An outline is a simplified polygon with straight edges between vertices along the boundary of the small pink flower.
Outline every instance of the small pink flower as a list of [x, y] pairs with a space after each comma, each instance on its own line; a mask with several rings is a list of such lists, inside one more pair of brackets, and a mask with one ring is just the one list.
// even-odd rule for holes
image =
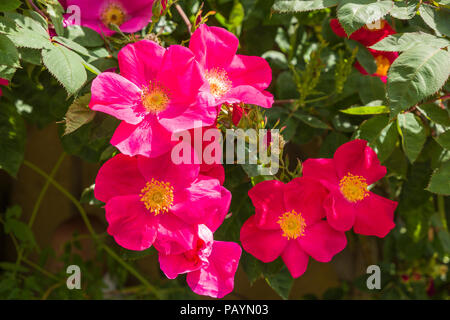
[[[132, 157], [120, 154], [106, 162], [100, 169], [96, 179], [95, 188], [95, 197], [105, 203], [106, 218], [109, 224], [108, 233], [113, 236], [118, 244], [130, 250], [143, 250], [149, 248], [153, 243], [159, 251], [167, 254], [181, 252], [192, 249], [197, 224], [201, 223], [207, 225], [210, 230], [214, 231], [219, 227], [228, 211], [231, 199], [231, 195], [229, 191], [220, 185], [219, 180], [199, 174], [199, 165], [191, 164], [185, 164], [175, 165], [171, 159], [171, 152], [155, 158], [148, 158], [140, 156]], [[177, 246], [173, 247], [174, 239], [178, 239]]]
[[[109, 29], [109, 24], [115, 24], [119, 26], [121, 31], [127, 33], [132, 33], [140, 30], [147, 26], [151, 20], [154, 0], [135, 0], [131, 1], [123, 0], [68, 0], [60, 2], [66, 9], [71, 6], [77, 6], [80, 10], [80, 19], [81, 25], [88, 27], [100, 33], [109, 36], [113, 35], [116, 31]], [[66, 24], [73, 24], [74, 18], [71, 19], [71, 14], [65, 14]]]
[[174, 279], [180, 274], [188, 273], [186, 279], [189, 286], [194, 292], [200, 295], [205, 295], [217, 298], [222, 298], [233, 290], [234, 286], [234, 278], [240, 258], [242, 250], [238, 244], [231, 242], [214, 241], [212, 232], [204, 225], [198, 225], [198, 231], [195, 238], [195, 245], [193, 249], [181, 253], [169, 255], [159, 252], [159, 260], [161, 269], [169, 279]]
[[175, 144], [171, 140], [171, 134], [187, 130], [199, 126], [213, 125], [217, 116], [217, 108], [207, 105], [207, 99], [202, 98], [200, 89], [205, 83], [198, 65], [189, 49], [176, 45], [170, 46], [167, 50], [152, 41], [143, 40], [136, 43], [127, 45], [118, 54], [120, 74], [105, 72], [99, 75], [93, 82], [91, 90], [92, 94], [90, 105], [92, 109], [110, 114], [122, 121], [112, 138], [111, 143], [123, 153], [129, 155], [157, 156], [169, 150]]
[[276, 180], [260, 182], [248, 192], [255, 208], [256, 213], [245, 222], [240, 233], [240, 238], [243, 248], [258, 259], [264, 262], [270, 262], [281, 256], [292, 276], [296, 278], [302, 275], [306, 270], [309, 256], [320, 262], [329, 262], [335, 254], [343, 250], [347, 242], [344, 232], [336, 231], [328, 225], [327, 221], [323, 220], [325, 212], [322, 206], [324, 200], [328, 194], [327, 190], [318, 182], [309, 178], [302, 177], [294, 179], [286, 184]]
[[367, 187], [386, 175], [386, 168], [381, 166], [376, 154], [367, 144], [365, 140], [353, 140], [341, 146], [336, 150], [333, 159], [308, 159], [303, 164], [303, 176], [318, 180], [331, 192], [324, 202], [328, 223], [337, 230], [346, 231], [352, 227], [356, 233], [381, 237], [386, 236], [395, 225], [393, 217], [398, 203], [379, 196], [369, 191]]
[[216, 27], [212, 27], [202, 24], [193, 34], [190, 41], [189, 47], [202, 67], [204, 75], [209, 85], [210, 98], [217, 107], [224, 103], [240, 103], [253, 104], [266, 108], [270, 108], [273, 103], [273, 97], [269, 92], [264, 91], [270, 84], [272, 80], [272, 71], [267, 61], [260, 57], [239, 55], [236, 54], [238, 48], [239, 42], [238, 38], [231, 33], [222, 28]]
[[[9, 85], [9, 81], [5, 79], [1, 78], [0, 79], [0, 86], [7, 86]], [[0, 87], [0, 96], [2, 96], [2, 91]]]

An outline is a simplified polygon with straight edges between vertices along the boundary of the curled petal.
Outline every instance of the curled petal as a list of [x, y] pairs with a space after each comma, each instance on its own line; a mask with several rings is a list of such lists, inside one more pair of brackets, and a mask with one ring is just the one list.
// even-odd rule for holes
[[152, 245], [156, 238], [157, 232], [158, 218], [148, 212], [142, 204], [138, 195], [120, 196], [110, 199], [105, 206], [106, 218], [109, 225], [107, 231], [115, 240], [121, 246], [130, 250], [143, 250], [147, 249]]
[[104, 72], [97, 76], [93, 81], [91, 89], [92, 95], [89, 107], [93, 110], [103, 112], [111, 115], [130, 124], [136, 125], [142, 121], [142, 115], [140, 111], [141, 107], [140, 96], [141, 98], [141, 90], [134, 84], [123, 77], [117, 74], [109, 72]]
[[198, 270], [188, 274], [186, 279], [190, 288], [197, 294], [210, 296], [216, 298], [221, 298], [233, 291], [234, 285], [234, 277], [237, 270], [242, 250], [238, 244], [231, 242], [214, 241], [208, 265]]

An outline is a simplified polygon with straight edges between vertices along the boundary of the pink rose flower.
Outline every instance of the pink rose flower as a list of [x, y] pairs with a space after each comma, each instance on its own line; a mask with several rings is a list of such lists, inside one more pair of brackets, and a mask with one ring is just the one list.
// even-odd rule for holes
[[236, 54], [238, 48], [239, 42], [238, 38], [223, 28], [216, 27], [212, 27], [202, 24], [194, 33], [191, 38], [189, 46], [202, 68], [203, 73], [209, 85], [209, 89], [210, 97], [217, 107], [224, 103], [242, 103], [257, 105], [266, 108], [270, 108], [273, 103], [273, 97], [269, 92], [264, 91], [270, 84], [272, 80], [272, 71], [267, 61], [260, 57], [239, 55]]
[[386, 175], [386, 168], [380, 164], [376, 154], [367, 144], [365, 140], [353, 140], [341, 146], [336, 150], [333, 159], [308, 159], [303, 164], [303, 175], [318, 180], [331, 192], [324, 202], [328, 223], [337, 230], [346, 231], [353, 227], [355, 233], [385, 237], [394, 226], [393, 215], [398, 203], [369, 192], [368, 187]]
[[179, 274], [187, 273], [186, 279], [189, 286], [195, 293], [216, 298], [221, 298], [230, 293], [234, 287], [234, 278], [238, 265], [242, 251], [241, 247], [237, 243], [218, 241], [214, 241], [212, 232], [204, 225], [198, 225], [198, 231], [195, 238], [195, 245], [193, 249], [181, 253], [169, 255], [159, 252], [159, 260], [161, 269], [169, 279], [175, 279]]
[[93, 110], [104, 112], [122, 120], [110, 142], [126, 155], [142, 155], [151, 157], [158, 156], [169, 150], [175, 144], [171, 140], [172, 133], [181, 132], [199, 126], [213, 125], [217, 116], [217, 109], [213, 106], [209, 106], [200, 92], [200, 87], [204, 86], [205, 82], [201, 74], [200, 68], [189, 49], [178, 45], [170, 46], [167, 50], [152, 41], [143, 40], [136, 43], [127, 45], [118, 54], [120, 74], [105, 72], [99, 75], [93, 82], [91, 90], [92, 94], [90, 106]]
[[275, 180], [262, 182], [256, 185], [248, 192], [255, 208], [255, 215], [251, 216], [244, 224], [240, 233], [240, 238], [243, 248], [258, 259], [266, 263], [273, 261], [281, 256], [292, 276], [296, 278], [302, 275], [306, 270], [309, 256], [320, 262], [329, 262], [333, 256], [345, 248], [347, 242], [344, 232], [335, 230], [324, 220], [325, 214], [322, 204], [329, 192], [318, 182], [309, 178], [302, 177], [294, 179], [286, 184]]
[[[181, 252], [192, 249], [196, 230], [196, 224], [205, 224], [210, 230], [215, 231], [221, 224], [228, 211], [231, 199], [231, 195], [229, 191], [220, 185], [219, 180], [199, 174], [199, 165], [193, 164], [181, 164], [177, 165], [172, 162], [170, 152], [155, 158], [148, 158], [140, 156], [132, 157], [120, 154], [106, 162], [100, 169], [95, 182], [95, 197], [105, 203], [106, 219], [109, 224], [107, 231], [122, 247], [132, 250], [143, 250], [149, 248], [153, 243], [158, 250], [167, 254]], [[193, 158], [196, 152], [191, 151]], [[175, 244], [174, 239], [179, 240]]]
[[[80, 10], [80, 21], [81, 25], [88, 27], [100, 33], [109, 36], [113, 35], [116, 31], [109, 29], [109, 24], [114, 24], [118, 25], [121, 31], [127, 33], [132, 33], [140, 30], [147, 26], [151, 21], [153, 4], [155, 0], [135, 0], [131, 1], [121, 0], [67, 0], [60, 2], [66, 10], [69, 6], [78, 6]], [[72, 14], [65, 14], [65, 25], [73, 24], [74, 20], [70, 18]]]
[[[1, 78], [0, 79], [0, 86], [7, 86], [9, 85], [9, 81], [5, 79]], [[0, 96], [2, 96], [2, 91], [0, 87]]]

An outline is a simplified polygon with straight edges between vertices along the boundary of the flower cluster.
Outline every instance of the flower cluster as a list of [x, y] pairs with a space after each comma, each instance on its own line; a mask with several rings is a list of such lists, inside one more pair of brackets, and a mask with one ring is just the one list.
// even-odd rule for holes
[[179, 274], [187, 274], [187, 284], [198, 294], [221, 298], [233, 290], [235, 274], [241, 254], [241, 247], [236, 243], [215, 241], [213, 235], [227, 215], [231, 199], [231, 193], [222, 186], [224, 181], [224, 170], [222, 164], [204, 164], [201, 158], [204, 150], [196, 150], [182, 141], [182, 158], [189, 160], [179, 163], [173, 159], [174, 147], [177, 142], [172, 141], [174, 135], [200, 128], [204, 130], [215, 126], [222, 104], [252, 104], [267, 108], [272, 106], [273, 96], [265, 90], [271, 82], [271, 70], [264, 58], [236, 55], [239, 43], [235, 36], [222, 28], [201, 25], [192, 36], [189, 47], [174, 45], [164, 48], [151, 40], [144, 40], [125, 46], [118, 54], [120, 74], [105, 71], [92, 82], [90, 108], [114, 116], [121, 121], [110, 142], [122, 152], [105, 163], [98, 173], [95, 185], [95, 197], [105, 203], [106, 218], [109, 224], [108, 232], [120, 246], [132, 250], [144, 250], [153, 245], [158, 251], [160, 266], [167, 277], [173, 279]]
[[240, 238], [244, 249], [262, 262], [270, 262], [281, 256], [292, 276], [296, 279], [306, 271], [309, 256], [320, 262], [328, 262], [336, 254], [345, 248], [347, 242], [345, 232], [353, 227], [355, 233], [385, 237], [394, 226], [393, 215], [398, 203], [369, 192], [369, 186], [386, 175], [386, 168], [381, 166], [376, 154], [364, 140], [353, 140], [336, 149], [333, 159], [308, 159], [303, 164], [303, 176], [295, 179], [286, 184], [276, 180], [260, 182], [248, 192], [255, 208], [255, 214], [246, 221], [241, 230]]
[[[388, 36], [396, 33], [386, 20], [381, 19], [372, 24], [366, 25], [351, 34], [349, 38], [358, 42], [365, 46], [374, 58], [378, 69], [371, 76], [379, 77], [386, 84], [388, 71], [394, 60], [399, 56], [398, 52], [389, 52], [379, 51], [369, 48], [375, 44]], [[335, 34], [341, 37], [348, 37], [345, 31], [342, 27], [338, 19], [331, 19], [330, 25]], [[355, 62], [355, 66], [363, 75], [368, 75], [368, 72], [363, 68], [359, 62]]]

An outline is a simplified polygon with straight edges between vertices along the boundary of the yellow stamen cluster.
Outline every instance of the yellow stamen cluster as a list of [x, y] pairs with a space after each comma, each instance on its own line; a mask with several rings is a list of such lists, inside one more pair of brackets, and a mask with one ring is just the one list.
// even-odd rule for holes
[[169, 182], [163, 182], [153, 179], [149, 182], [147, 182], [146, 186], [142, 189], [140, 194], [141, 200], [145, 204], [146, 209], [157, 215], [161, 213], [166, 213], [173, 204], [174, 198], [173, 188]]
[[299, 237], [304, 235], [304, 230], [305, 232], [306, 225], [305, 221], [302, 216], [301, 213], [297, 213], [297, 212], [293, 210], [285, 213], [279, 217], [278, 223], [283, 232], [283, 236], [289, 239], [295, 239]]
[[125, 11], [121, 6], [120, 4], [116, 3], [110, 3], [103, 11], [101, 15], [102, 22], [107, 26], [110, 24], [114, 24], [118, 26], [119, 26], [125, 22], [125, 20], [126, 16]]
[[142, 103], [147, 112], [155, 114], [165, 110], [169, 104], [170, 100], [168, 92], [158, 83], [152, 83], [148, 86], [143, 88], [141, 98]]
[[364, 177], [355, 175], [349, 173], [341, 179], [339, 184], [341, 192], [346, 199], [351, 202], [357, 202], [362, 200], [369, 195], [367, 188], [368, 186]]
[[230, 91], [232, 87], [232, 83], [229, 79], [226, 71], [220, 68], [214, 68], [207, 71], [205, 75], [206, 79], [209, 83], [211, 94], [216, 98], [220, 98]]
[[381, 76], [386, 76], [390, 67], [391, 64], [389, 60], [385, 57], [381, 55], [380, 55], [375, 58], [375, 59], [377, 67], [375, 74]]

